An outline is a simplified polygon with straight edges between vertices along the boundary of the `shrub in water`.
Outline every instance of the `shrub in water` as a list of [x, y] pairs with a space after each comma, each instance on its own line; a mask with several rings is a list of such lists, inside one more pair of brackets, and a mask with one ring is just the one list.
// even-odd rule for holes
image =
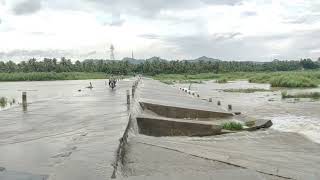
[[283, 99], [288, 98], [308, 98], [319, 99], [320, 97], [320, 92], [312, 92], [300, 93], [291, 95], [289, 94], [285, 91], [281, 93]]
[[222, 126], [223, 129], [232, 130], [242, 130], [243, 129], [243, 125], [241, 123], [235, 122], [226, 122], [228, 123], [224, 123]]
[[7, 104], [7, 99], [5, 97], [1, 97], [0, 100], [0, 107], [2, 107], [2, 108], [6, 106]]
[[225, 78], [220, 78], [222, 79], [218, 79], [217, 82], [218, 83], [227, 83], [229, 81]]

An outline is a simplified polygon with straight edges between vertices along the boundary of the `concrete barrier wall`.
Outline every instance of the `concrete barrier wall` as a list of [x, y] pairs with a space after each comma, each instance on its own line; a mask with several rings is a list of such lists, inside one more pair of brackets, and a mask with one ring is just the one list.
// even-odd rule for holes
[[161, 116], [172, 118], [208, 118], [225, 117], [229, 117], [234, 115], [231, 113], [222, 112], [208, 111], [203, 110], [186, 108], [180, 107], [167, 106], [163, 105], [155, 104], [144, 102], [140, 102], [140, 106], [141, 105], [143, 109], [147, 109]]
[[[136, 107], [137, 107], [137, 103], [135, 98], [132, 97], [131, 103], [129, 104], [127, 104], [128, 110], [130, 110], [129, 119], [128, 118], [128, 123], [124, 132], [123, 133], [122, 137], [119, 140], [119, 144], [116, 153], [115, 159], [112, 165], [114, 169], [111, 178], [113, 179], [117, 177], [118, 170], [118, 166], [123, 164], [124, 162], [124, 158], [126, 150], [125, 150], [127, 143], [130, 129], [132, 128], [133, 120], [136, 113], [136, 112], [131, 110], [132, 107]], [[140, 81], [140, 79], [136, 79], [138, 80], [134, 81], [133, 86], [134, 84], [136, 89]], [[132, 106], [130, 105], [132, 104]]]
[[129, 120], [127, 126], [124, 132], [122, 137], [119, 140], [119, 144], [116, 152], [116, 156], [114, 161], [112, 165], [114, 169], [111, 177], [112, 179], [116, 178], [117, 174], [117, 170], [119, 165], [119, 163], [123, 164], [123, 158], [125, 154], [125, 148], [127, 141], [129, 130], [130, 129], [132, 120], [130, 115]]
[[205, 136], [217, 134], [221, 134], [221, 128], [219, 125], [215, 125], [207, 123], [202, 123], [198, 121], [186, 120], [177, 120], [167, 119], [157, 118], [141, 117], [137, 117], [137, 122], [139, 129], [139, 133], [152, 136]]

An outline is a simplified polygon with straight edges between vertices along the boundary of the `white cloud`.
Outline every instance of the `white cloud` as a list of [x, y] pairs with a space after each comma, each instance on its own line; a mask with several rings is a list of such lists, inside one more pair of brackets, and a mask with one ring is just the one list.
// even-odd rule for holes
[[15, 14], [20, 15], [31, 14], [36, 12], [40, 10], [41, 8], [41, 0], [24, 0], [20, 2], [19, 2], [14, 5], [12, 9]]
[[151, 56], [159, 56], [170, 59], [185, 58], [189, 59], [204, 55], [225, 59], [242, 60], [271, 60], [275, 53], [279, 57], [286, 59], [298, 59], [304, 57], [316, 58], [320, 55], [319, 50], [320, 42], [315, 38], [320, 29], [320, 2], [316, 0], [222, 0], [173, 0], [169, 2], [165, 0], [146, 1], [142, 0], [93, 0], [14, 0], [6, 1], [0, 0], [0, 52], [8, 57], [19, 59], [23, 51], [23, 57], [35, 56], [34, 52], [38, 52], [42, 56], [52, 56], [53, 52], [57, 52], [57, 56], [64, 54], [70, 57], [82, 59], [90, 57], [101, 58], [109, 57], [108, 48], [113, 43], [116, 49], [116, 58], [129, 57], [133, 49], [136, 58], [147, 58]]

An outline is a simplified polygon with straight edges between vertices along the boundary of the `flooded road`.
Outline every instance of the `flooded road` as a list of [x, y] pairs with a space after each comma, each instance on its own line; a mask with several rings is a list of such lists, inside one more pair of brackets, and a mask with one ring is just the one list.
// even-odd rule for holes
[[[86, 89], [90, 81], [23, 82], [1, 83], [0, 96], [17, 99], [17, 103], [0, 111], [0, 166], [15, 175], [23, 173], [35, 177], [41, 175], [53, 180], [62, 179], [74, 180], [97, 179], [107, 179], [111, 176], [113, 169], [112, 165], [119, 140], [127, 125], [129, 112], [126, 103], [126, 90], [131, 88], [132, 82], [128, 80], [120, 81], [118, 87], [113, 91], [105, 87], [104, 80], [92, 80], [93, 90]], [[168, 174], [178, 176], [187, 172], [193, 175], [200, 173], [206, 175], [212, 171], [227, 170], [234, 171], [239, 169], [238, 165], [255, 169], [267, 173], [245, 172], [251, 175], [258, 175], [267, 179], [283, 179], [277, 174], [298, 176], [308, 174], [317, 178], [316, 170], [320, 161], [318, 152], [319, 144], [313, 143], [299, 135], [292, 133], [275, 132], [271, 130], [239, 133], [232, 135], [227, 135], [204, 137], [150, 137], [134, 133], [129, 136], [129, 143], [125, 158], [125, 165], [122, 173], [124, 177], [163, 175]], [[213, 97], [213, 104], [220, 100], [225, 109], [229, 103], [233, 105], [233, 110], [255, 118], [267, 118], [273, 120], [275, 130], [297, 132], [305, 135], [315, 141], [319, 138], [319, 101], [309, 100], [282, 100], [280, 91], [276, 89], [273, 91], [249, 93], [236, 93], [224, 92], [223, 89], [255, 88], [271, 89], [267, 84], [253, 84], [243, 81], [238, 81], [225, 84], [217, 84], [209, 81], [204, 84], [192, 84], [191, 89], [199, 92], [202, 98]], [[137, 97], [149, 97], [159, 102], [166, 101], [185, 103], [192, 107], [210, 103], [202, 101], [178, 90], [152, 81], [144, 80], [137, 92]], [[24, 110], [21, 105], [21, 92], [27, 90], [29, 107]], [[295, 89], [289, 91], [312, 91], [309, 89]], [[178, 85], [180, 87], [188, 87], [188, 85]]]
[[[39, 82], [0, 82], [0, 96], [16, 99], [17, 103], [13, 105], [0, 110], [0, 167], [4, 168], [8, 171], [27, 173], [35, 175], [45, 175], [52, 179], [105, 179], [111, 176], [113, 170], [112, 165], [119, 140], [127, 124], [129, 111], [126, 104], [125, 93], [131, 84], [129, 80], [124, 80], [119, 82], [115, 90], [112, 90], [105, 86], [105, 80], [85, 80], [81, 81], [61, 81]], [[26, 91], [28, 104], [27, 109], [23, 109], [21, 104], [21, 95], [22, 91]], [[92, 81], [93, 88], [92, 90], [85, 88]]]
[[[305, 135], [313, 141], [320, 143], [320, 100], [304, 99], [281, 99], [281, 91], [287, 91], [289, 94], [303, 92], [320, 92], [320, 88], [293, 89], [281, 88], [271, 88], [269, 84], [261, 84], [249, 83], [246, 81], [235, 81], [224, 84], [215, 83], [214, 81], [209, 81], [202, 84], [191, 84], [191, 90], [198, 91], [202, 97], [207, 99], [212, 96], [214, 104], [219, 100], [222, 102], [222, 107], [227, 108], [227, 104], [232, 104], [233, 111], [239, 111], [246, 115], [256, 118], [271, 119], [274, 125], [273, 124], [272, 129], [288, 132], [296, 132]], [[224, 92], [225, 89], [247, 89], [249, 88], [264, 89], [271, 90], [264, 92], [245, 93], [231, 92]], [[176, 85], [180, 87], [189, 87], [188, 83], [183, 85]]]

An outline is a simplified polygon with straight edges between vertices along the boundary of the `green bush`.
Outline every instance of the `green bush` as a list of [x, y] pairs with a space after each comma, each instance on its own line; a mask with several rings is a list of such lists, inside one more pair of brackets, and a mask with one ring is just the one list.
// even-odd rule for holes
[[8, 102], [7, 103], [7, 98], [4, 97], [0, 97], [0, 107], [2, 107], [2, 108], [6, 106]]
[[243, 125], [241, 123], [235, 122], [226, 122], [228, 123], [224, 123], [222, 126], [223, 129], [236, 131], [237, 130], [241, 130], [243, 129]]

